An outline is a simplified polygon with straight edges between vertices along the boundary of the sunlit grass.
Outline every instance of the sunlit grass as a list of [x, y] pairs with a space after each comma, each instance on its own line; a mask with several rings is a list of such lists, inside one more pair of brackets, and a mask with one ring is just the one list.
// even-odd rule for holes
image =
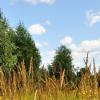
[[[82, 77], [80, 82], [79, 85], [72, 88], [70, 83], [65, 84], [64, 79], [64, 75], [65, 71], [61, 72], [60, 80], [56, 80], [54, 76], [51, 79], [48, 74], [48, 73], [45, 72], [45, 70], [41, 70], [42, 72], [42, 76], [43, 77], [36, 76], [32, 70], [31, 72], [32, 66], [33, 68], [32, 64], [30, 64], [30, 68], [31, 66], [29, 73], [26, 73], [26, 71], [25, 66], [23, 60], [20, 65], [18, 65], [16, 73], [15, 71], [14, 71], [8, 75], [8, 79], [7, 80], [1, 68], [0, 71], [0, 100], [99, 100], [100, 96], [99, 98], [100, 93], [99, 89], [97, 85], [97, 81], [95, 69], [95, 64], [94, 67], [94, 78], [92, 81], [90, 77], [90, 72], [88, 68], [88, 65], [86, 65], [85, 74], [82, 73]], [[37, 75], [41, 75], [41, 74], [39, 74]], [[29, 62], [31, 63], [33, 62]]]

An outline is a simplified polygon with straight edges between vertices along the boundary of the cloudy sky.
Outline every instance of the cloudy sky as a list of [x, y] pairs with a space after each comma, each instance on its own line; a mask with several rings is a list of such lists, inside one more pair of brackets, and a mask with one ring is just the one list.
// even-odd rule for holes
[[75, 66], [82, 67], [83, 65], [83, 59], [86, 55], [86, 52], [89, 51], [90, 62], [92, 62], [93, 57], [95, 57], [97, 68], [98, 69], [100, 65], [100, 0], [52, 0], [0, 0], [0, 7], [9, 21], [10, 24], [14, 29], [19, 22], [20, 21], [24, 22], [25, 26], [32, 36], [35, 41], [37, 46], [40, 50], [42, 57], [42, 64], [46, 64], [51, 62], [54, 55], [55, 55], [55, 51], [61, 44], [65, 45], [72, 50], [73, 62]]

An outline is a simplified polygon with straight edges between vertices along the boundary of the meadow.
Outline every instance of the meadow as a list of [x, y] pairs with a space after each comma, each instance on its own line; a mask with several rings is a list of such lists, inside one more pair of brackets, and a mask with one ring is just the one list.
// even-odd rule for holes
[[41, 68], [41, 70], [37, 75], [35, 71], [34, 72], [34, 67], [32, 62], [30, 59], [30, 65], [29, 72], [27, 73], [25, 68], [24, 61], [23, 61], [19, 64], [18, 65], [16, 71], [14, 71], [10, 72], [7, 76], [5, 76], [2, 70], [2, 65], [0, 68], [0, 100], [100, 100], [100, 91], [98, 87], [97, 80], [97, 78], [95, 64], [94, 65], [94, 72], [93, 79], [92, 81], [90, 77], [90, 73], [87, 62], [85, 65], [85, 73], [81, 73], [82, 75], [82, 77], [78, 85], [72, 84], [68, 82], [65, 82], [64, 79], [65, 70], [60, 70], [60, 78], [58, 81], [55, 77], [55, 74], [51, 79], [47, 71], [43, 68]]

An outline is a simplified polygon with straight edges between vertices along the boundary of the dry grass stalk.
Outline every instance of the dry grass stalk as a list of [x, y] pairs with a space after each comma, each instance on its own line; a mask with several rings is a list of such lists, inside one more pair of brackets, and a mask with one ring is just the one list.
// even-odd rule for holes
[[37, 90], [36, 90], [34, 98], [34, 100], [36, 100], [37, 92]]
[[93, 93], [94, 97], [98, 97], [98, 85], [96, 72], [95, 61], [95, 59], [93, 59], [94, 72], [94, 77], [93, 84], [94, 88]]
[[63, 70], [61, 64], [60, 67], [60, 80], [62, 80]]
[[21, 72], [22, 82], [23, 88], [26, 88], [27, 79], [26, 75], [26, 71], [24, 61], [24, 59], [21, 63]]
[[60, 85], [61, 89], [62, 89], [64, 82], [65, 70], [64, 68], [63, 73], [61, 77], [61, 87]]
[[13, 95], [16, 94], [16, 75], [15, 71], [13, 71], [13, 75], [12, 84]]
[[8, 77], [8, 95], [10, 100], [12, 100], [12, 95], [13, 97], [12, 92], [12, 81], [11, 83], [12, 79], [11, 72], [9, 72]]
[[17, 72], [15, 73], [16, 81], [16, 86], [18, 87], [16, 87], [19, 92], [21, 88], [21, 85], [22, 78], [21, 73], [21, 68], [19, 63], [17, 67]]
[[33, 80], [34, 76], [33, 69], [34, 68], [33, 65], [33, 58], [31, 56], [30, 62], [29, 71], [28, 75], [29, 73], [28, 78], [28, 86], [30, 89], [31, 90], [34, 88], [30, 88], [33, 86], [34, 81]]
[[4, 96], [4, 95], [6, 91], [5, 90], [5, 81], [3, 72], [1, 68], [1, 65], [0, 67], [0, 95]]
[[[84, 60], [85, 64], [85, 71], [84, 75], [82, 71], [82, 75], [80, 76], [82, 76], [79, 86], [79, 94], [83, 97], [91, 98], [92, 94], [92, 81], [90, 77], [90, 71], [88, 65], [88, 52], [87, 55], [86, 60]], [[87, 94], [88, 94], [88, 95], [87, 96]]]
[[33, 78], [33, 58], [31, 56], [30, 62], [29, 73], [29, 77]]

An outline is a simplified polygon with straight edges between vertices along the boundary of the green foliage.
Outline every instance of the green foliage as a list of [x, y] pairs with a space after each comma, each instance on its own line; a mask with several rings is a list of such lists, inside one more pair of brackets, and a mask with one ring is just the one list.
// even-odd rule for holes
[[52, 65], [49, 65], [47, 66], [50, 77], [54, 76], [53, 75], [53, 70]]
[[2, 12], [0, 12], [0, 62], [3, 67], [3, 71], [7, 73], [8, 72], [10, 71], [15, 67], [16, 63], [16, 58], [17, 60], [16, 55], [13, 54], [15, 49], [16, 49], [16, 48], [15, 44], [11, 41], [11, 34], [14, 34], [12, 30], [9, 26], [7, 22], [6, 18], [3, 17]]
[[31, 36], [26, 29], [23, 24], [20, 23], [17, 27], [16, 30], [14, 30], [10, 27], [9, 26], [7, 21], [5, 17], [3, 17], [3, 15], [1, 11], [0, 12], [0, 66], [1, 64], [3, 66], [3, 70], [6, 72], [8, 72], [14, 69], [21, 60], [24, 59], [27, 71], [29, 69], [30, 61], [31, 57], [33, 57], [33, 65], [35, 70], [38, 70], [39, 68], [40, 63], [41, 61], [41, 57], [39, 51], [36, 47], [35, 43], [32, 38]]
[[33, 64], [35, 68], [33, 69], [37, 69], [35, 70], [39, 69], [39, 67], [41, 59], [39, 51], [36, 47], [36, 46], [30, 35], [25, 28], [24, 25], [20, 23], [17, 27], [16, 30], [16, 35], [14, 41], [15, 39], [15, 43], [17, 47], [17, 53], [18, 61], [22, 61], [20, 60], [24, 59], [27, 71], [29, 68], [29, 66], [30, 58], [33, 57]]
[[59, 50], [56, 50], [56, 55], [55, 55], [53, 63], [56, 67], [56, 71], [59, 72], [60, 70], [60, 68], [61, 66], [63, 71], [65, 68], [65, 72], [67, 80], [68, 81], [70, 81], [72, 77], [71, 77], [73, 73], [73, 67], [72, 62], [71, 51], [67, 48], [65, 46], [61, 46], [57, 49]]
[[81, 68], [80, 71], [77, 72], [77, 77], [80, 81], [82, 77], [82, 74], [85, 74], [85, 68]]

